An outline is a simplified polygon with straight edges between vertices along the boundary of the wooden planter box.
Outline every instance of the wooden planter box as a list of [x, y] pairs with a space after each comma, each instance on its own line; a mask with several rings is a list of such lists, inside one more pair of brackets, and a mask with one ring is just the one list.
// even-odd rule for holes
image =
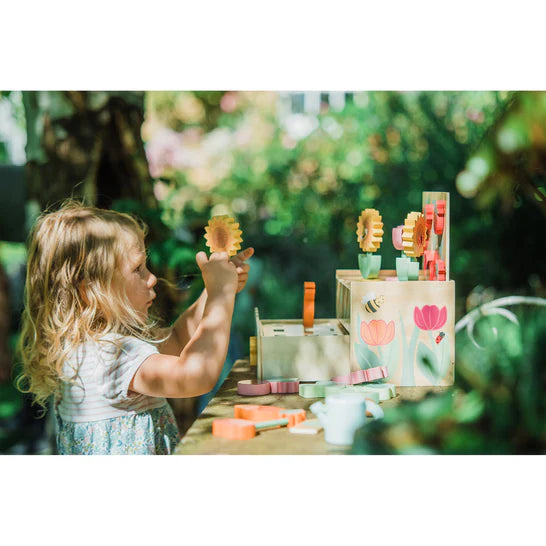
[[[388, 381], [400, 386], [441, 386], [453, 384], [455, 353], [455, 282], [449, 279], [449, 194], [445, 192], [423, 192], [423, 205], [433, 205], [435, 211], [439, 211], [438, 200], [443, 201], [445, 210], [445, 226], [438, 236], [432, 230], [427, 248], [437, 251], [437, 257], [444, 263], [446, 280], [426, 280], [433, 277], [430, 269], [419, 271], [419, 280], [399, 281], [394, 270], [380, 270], [378, 278], [364, 279], [359, 270], [336, 270], [336, 318], [315, 320], [312, 333], [305, 333], [302, 320], [261, 320], [256, 308], [257, 350], [257, 374], [259, 379], [270, 379], [274, 377], [297, 378], [303, 381], [325, 380], [359, 370], [379, 366], [387, 366], [389, 373]], [[368, 301], [378, 298], [384, 303], [367, 305]]]
[[[257, 375], [260, 380], [278, 377], [296, 377], [301, 381], [325, 380], [361, 369], [378, 366], [387, 366], [389, 371], [388, 381], [400, 386], [437, 386], [454, 384], [455, 337], [454, 333], [455, 281], [397, 281], [394, 271], [381, 271], [379, 279], [363, 280], [359, 270], [336, 270], [336, 318], [315, 320], [313, 333], [305, 333], [302, 320], [261, 320], [256, 309], [257, 341]], [[367, 311], [364, 304], [371, 293], [384, 296], [384, 302], [376, 312]]]
[[[378, 279], [364, 280], [358, 270], [336, 270], [336, 313], [341, 323], [350, 333], [350, 348], [349, 355], [351, 371], [384, 364], [389, 370], [389, 381], [401, 386], [452, 385], [454, 380], [455, 338], [454, 332], [455, 320], [455, 281], [398, 281], [394, 271], [381, 271]], [[366, 310], [365, 304], [371, 295], [376, 298], [383, 295], [384, 301], [376, 312]]]
[[295, 377], [302, 381], [328, 380], [335, 376], [348, 374], [350, 369], [349, 360], [350, 341], [349, 334], [336, 319], [316, 319], [314, 324], [313, 333], [305, 333], [302, 320], [260, 320], [257, 308], [256, 311], [257, 341], [257, 375], [260, 380], [282, 377], [287, 378]]

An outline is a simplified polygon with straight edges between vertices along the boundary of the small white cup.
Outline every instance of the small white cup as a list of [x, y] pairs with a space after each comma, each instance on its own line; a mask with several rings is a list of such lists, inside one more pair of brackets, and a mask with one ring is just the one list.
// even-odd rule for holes
[[326, 403], [317, 402], [311, 406], [310, 410], [318, 416], [325, 430], [325, 439], [327, 443], [338, 445], [352, 445], [355, 433], [358, 428], [367, 422], [366, 411], [372, 414], [373, 418], [380, 418], [384, 416], [383, 411], [378, 404], [370, 400], [366, 400], [365, 394], [361, 393], [340, 392], [326, 396]]

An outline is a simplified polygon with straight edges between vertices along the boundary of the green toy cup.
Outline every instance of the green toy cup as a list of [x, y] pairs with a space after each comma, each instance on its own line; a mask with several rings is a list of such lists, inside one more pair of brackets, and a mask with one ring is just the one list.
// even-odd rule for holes
[[396, 257], [396, 268], [397, 276], [399, 281], [408, 281], [409, 264], [411, 263], [410, 259], [406, 257]]
[[419, 262], [414, 261], [407, 257], [397, 257], [396, 260], [396, 268], [397, 276], [399, 281], [418, 280], [419, 278]]
[[410, 261], [409, 267], [408, 270], [408, 279], [411, 280], [418, 280], [419, 278], [419, 262], [417, 261]]
[[359, 268], [362, 275], [364, 279], [373, 278], [377, 278], [381, 267], [381, 255], [377, 255], [368, 253], [360, 253], [358, 256]]

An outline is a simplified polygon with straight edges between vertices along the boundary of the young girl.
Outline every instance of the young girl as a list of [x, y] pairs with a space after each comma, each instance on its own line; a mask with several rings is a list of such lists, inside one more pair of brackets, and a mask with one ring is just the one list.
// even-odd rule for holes
[[20, 379], [44, 410], [50, 395], [54, 394], [54, 408], [57, 424], [57, 445], [59, 454], [171, 454], [180, 437], [173, 413], [165, 398], [192, 397], [211, 391], [220, 375], [227, 353], [235, 295], [244, 288], [250, 267], [244, 261], [255, 252], [250, 247], [229, 260], [226, 253], [197, 254], [196, 259], [206, 287], [198, 300], [177, 319], [172, 328], [160, 330], [148, 317], [148, 310], [156, 296], [154, 289], [157, 279], [146, 267], [145, 228], [129, 215], [68, 202], [55, 212], [44, 214], [37, 221], [30, 235], [22, 331], [19, 345], [23, 367]]

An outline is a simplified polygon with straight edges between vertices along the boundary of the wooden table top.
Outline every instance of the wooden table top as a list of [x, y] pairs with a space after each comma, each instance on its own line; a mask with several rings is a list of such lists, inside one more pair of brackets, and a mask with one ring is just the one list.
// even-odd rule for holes
[[[175, 449], [175, 454], [184, 455], [226, 454], [241, 455], [259, 454], [264, 455], [307, 455], [348, 454], [350, 447], [335, 446], [325, 442], [323, 429], [316, 435], [303, 435], [290, 433], [286, 427], [259, 432], [252, 440], [230, 440], [212, 436], [212, 420], [220, 418], [233, 418], [235, 404], [251, 404], [279, 406], [288, 409], [304, 409], [308, 411], [307, 419], [316, 418], [309, 410], [309, 406], [321, 398], [304, 398], [296, 394], [273, 394], [262, 396], [244, 397], [237, 394], [237, 381], [256, 378], [256, 368], [250, 366], [248, 360], [238, 360], [216, 395], [191, 426]], [[404, 400], [419, 400], [428, 392], [442, 392], [452, 387], [397, 387], [397, 397], [379, 404], [385, 411]]]

